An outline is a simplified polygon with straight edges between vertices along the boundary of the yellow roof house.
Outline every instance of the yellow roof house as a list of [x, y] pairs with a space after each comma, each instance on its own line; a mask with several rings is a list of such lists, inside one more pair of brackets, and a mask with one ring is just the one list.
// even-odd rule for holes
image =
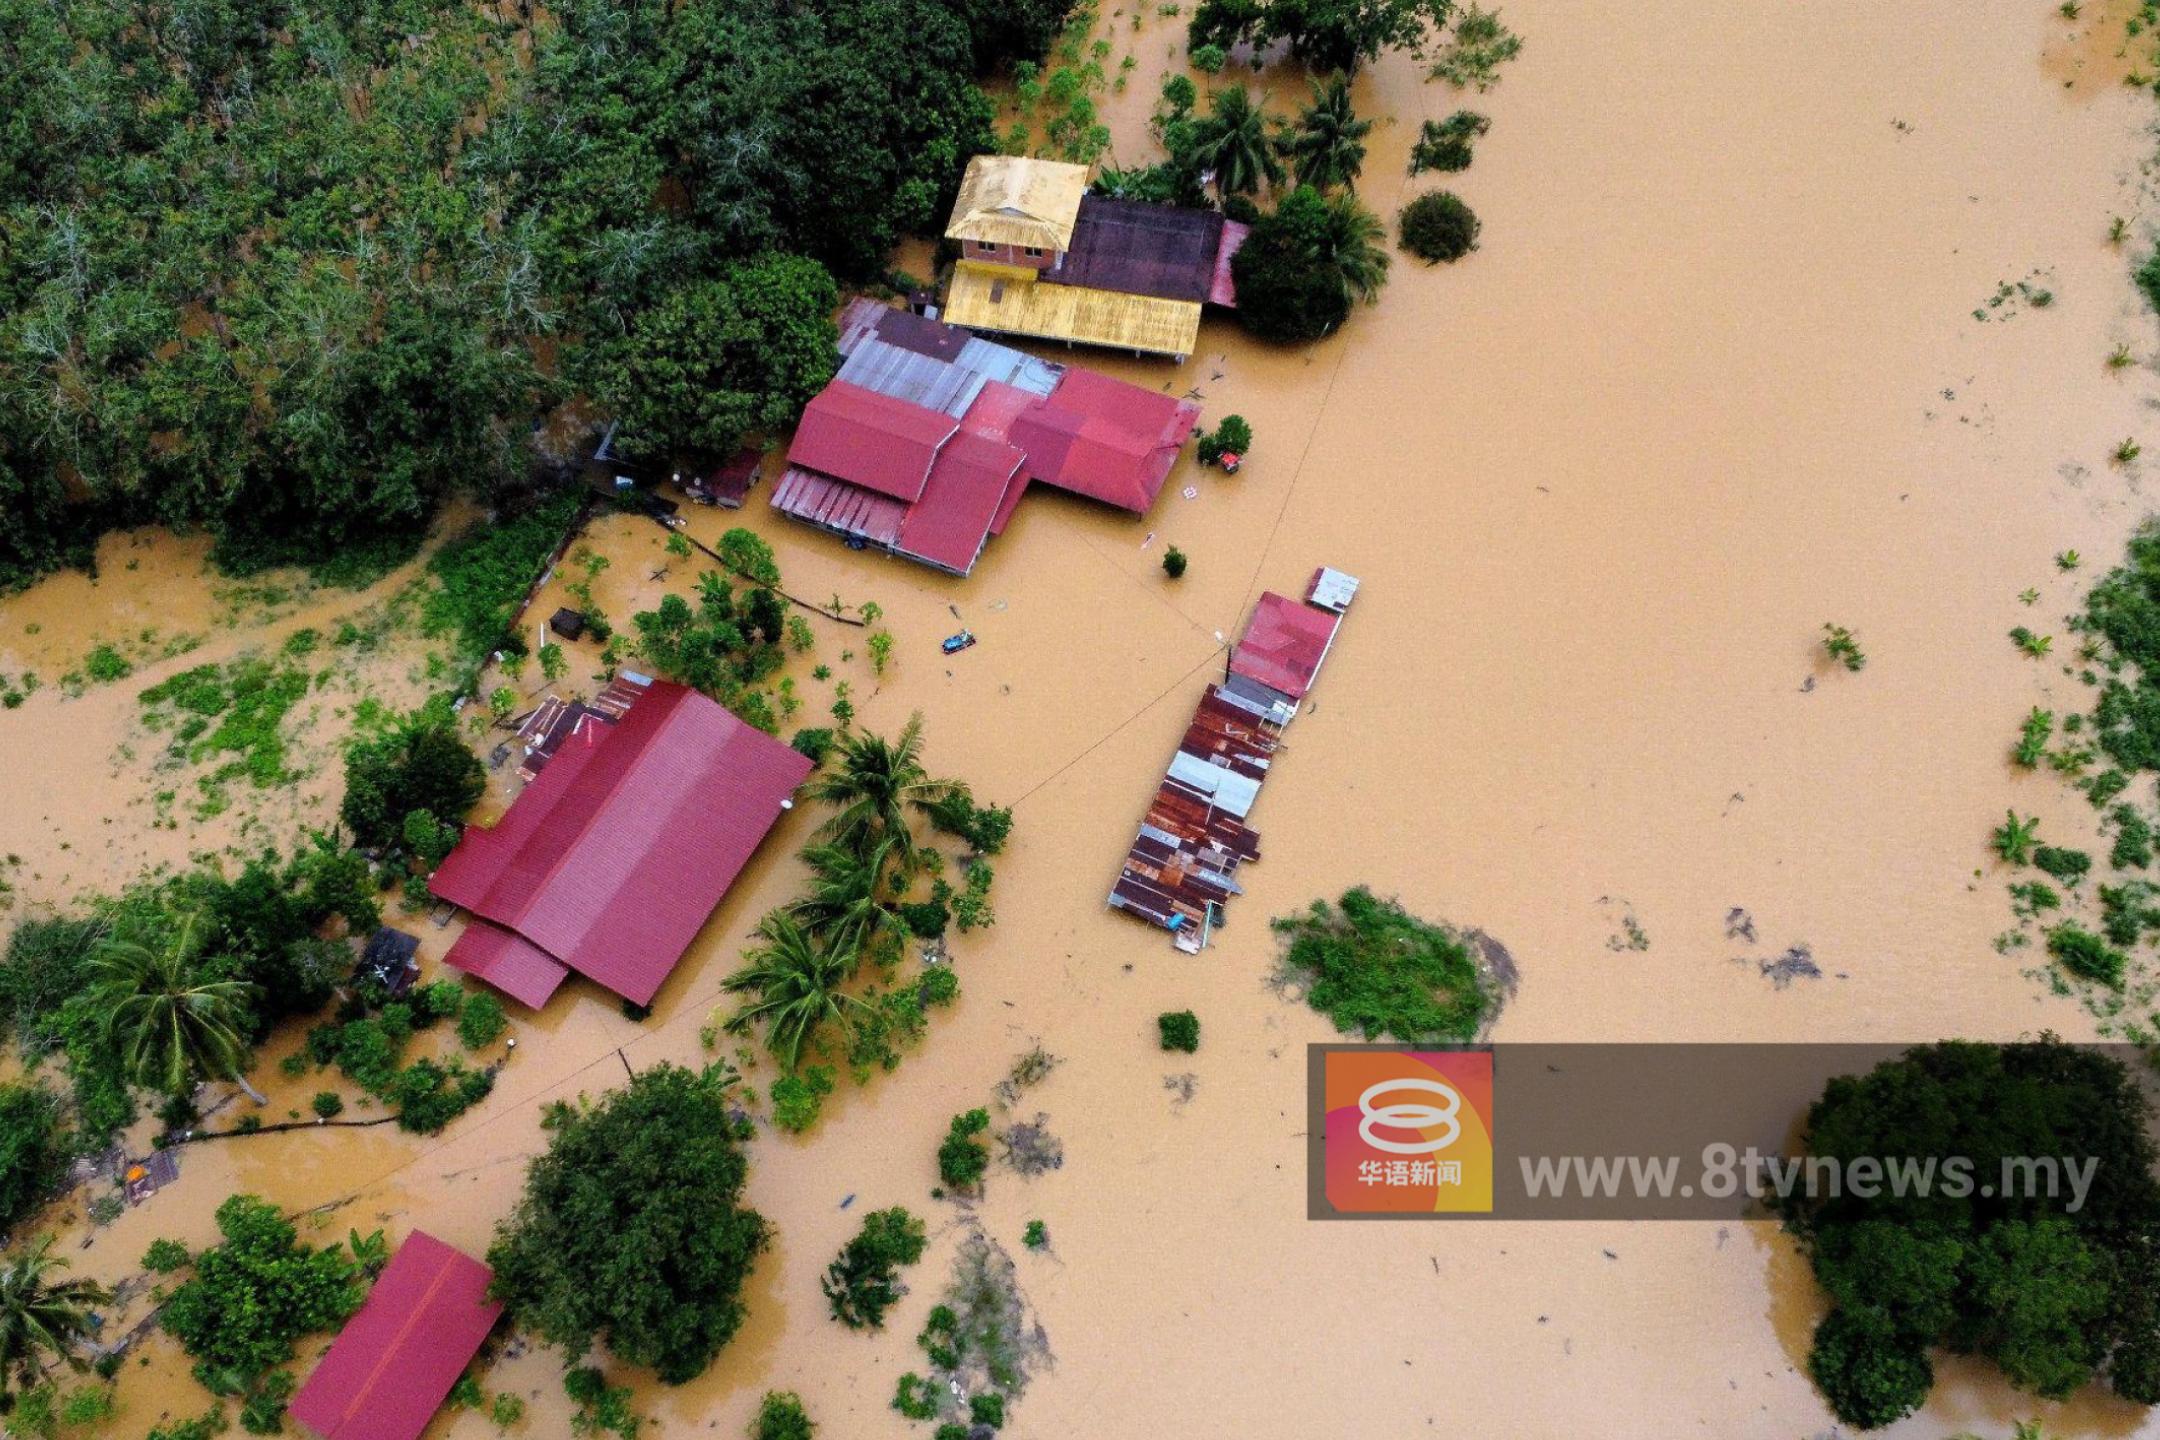
[[946, 234], [950, 238], [1063, 252], [1070, 248], [1075, 223], [1088, 182], [1087, 166], [1005, 155], [979, 155], [969, 161]]
[[1202, 310], [1196, 301], [1130, 292], [1061, 278], [1086, 196], [1087, 166], [1015, 156], [983, 155], [969, 161], [946, 234], [950, 240], [1044, 252], [1050, 258], [1047, 270], [962, 255], [949, 284], [941, 319], [950, 324], [978, 330], [1184, 358], [1195, 351]]

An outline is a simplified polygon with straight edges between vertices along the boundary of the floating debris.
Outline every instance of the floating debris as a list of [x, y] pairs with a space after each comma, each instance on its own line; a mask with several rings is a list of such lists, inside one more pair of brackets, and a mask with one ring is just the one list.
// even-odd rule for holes
[[1626, 899], [1600, 895], [1597, 904], [1605, 910], [1608, 923], [1615, 927], [1615, 932], [1606, 940], [1606, 949], [1617, 953], [1646, 951], [1650, 945], [1649, 937], [1638, 920], [1632, 906]]
[[1728, 910], [1725, 920], [1725, 934], [1727, 939], [1738, 939], [1750, 944], [1757, 943], [1757, 934], [1754, 921], [1750, 913], [1742, 907], [1733, 907]]
[[[1810, 947], [1803, 942], [1792, 946], [1775, 960], [1756, 962], [1759, 974], [1771, 980], [1776, 989], [1785, 990], [1795, 979], [1820, 979], [1823, 973], [1813, 959]], [[1745, 957], [1738, 957], [1736, 963], [1749, 963]]]
[[1047, 1127], [1047, 1114], [1038, 1113], [1033, 1119], [1010, 1126], [996, 1136], [1001, 1148], [1001, 1159], [1024, 1177], [1033, 1177], [1062, 1167], [1064, 1155], [1062, 1144]]

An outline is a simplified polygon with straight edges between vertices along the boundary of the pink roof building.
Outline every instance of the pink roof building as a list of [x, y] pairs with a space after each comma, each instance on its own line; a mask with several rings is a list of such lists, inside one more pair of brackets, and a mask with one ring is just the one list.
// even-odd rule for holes
[[435, 894], [472, 912], [472, 919], [445, 961], [538, 1008], [573, 970], [638, 1005], [647, 1005], [811, 770], [810, 760], [685, 686], [656, 681], [615, 726], [574, 734], [493, 828], [472, 827], [429, 882]]
[[1269, 591], [1261, 596], [1243, 638], [1235, 647], [1229, 667], [1232, 673], [1261, 683], [1294, 700], [1301, 700], [1308, 692], [1333, 640], [1341, 616]]
[[493, 1327], [503, 1307], [486, 1299], [492, 1274], [487, 1266], [423, 1232], [415, 1231], [403, 1245], [288, 1408], [290, 1415], [324, 1440], [417, 1440]]

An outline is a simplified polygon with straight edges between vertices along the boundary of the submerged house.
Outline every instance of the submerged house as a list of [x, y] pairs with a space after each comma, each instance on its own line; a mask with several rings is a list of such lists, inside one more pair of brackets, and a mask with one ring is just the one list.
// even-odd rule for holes
[[840, 371], [806, 409], [771, 495], [772, 507], [793, 518], [958, 575], [968, 575], [990, 537], [1004, 530], [1029, 485], [1040, 483], [1142, 515], [1152, 506], [1200, 416], [1198, 405], [1089, 371], [1055, 365], [931, 319], [858, 298], [842, 316]]
[[564, 738], [545, 767], [493, 828], [471, 827], [429, 882], [434, 894], [469, 911], [471, 919], [444, 959], [532, 1008], [540, 1008], [573, 970], [638, 1006], [647, 1006], [807, 776], [813, 762], [687, 686], [654, 680], [612, 725], [579, 726]]
[[1259, 836], [1248, 821], [1287, 727], [1311, 689], [1358, 587], [1356, 578], [1325, 566], [1314, 573], [1302, 602], [1271, 592], [1262, 595], [1243, 636], [1233, 648], [1223, 683], [1209, 685], [1149, 806], [1107, 901], [1109, 905], [1171, 932], [1177, 948], [1195, 954], [1205, 945], [1229, 898], [1242, 892], [1235, 877], [1239, 864], [1259, 859]]
[[945, 235], [961, 247], [941, 318], [965, 328], [1184, 358], [1194, 353], [1203, 306], [1236, 307], [1230, 263], [1248, 228], [1211, 209], [1176, 207], [1090, 195], [1084, 166], [1024, 157], [984, 155], [970, 161]]

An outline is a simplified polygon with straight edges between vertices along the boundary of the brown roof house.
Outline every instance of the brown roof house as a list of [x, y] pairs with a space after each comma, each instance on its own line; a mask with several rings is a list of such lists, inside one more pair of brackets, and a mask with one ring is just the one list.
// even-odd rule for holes
[[961, 247], [941, 317], [949, 323], [972, 329], [1184, 358], [1194, 351], [1203, 305], [1235, 306], [1228, 261], [1246, 236], [1246, 227], [1212, 211], [1090, 196], [1085, 166], [1025, 157], [986, 155], [971, 159], [946, 234]]

